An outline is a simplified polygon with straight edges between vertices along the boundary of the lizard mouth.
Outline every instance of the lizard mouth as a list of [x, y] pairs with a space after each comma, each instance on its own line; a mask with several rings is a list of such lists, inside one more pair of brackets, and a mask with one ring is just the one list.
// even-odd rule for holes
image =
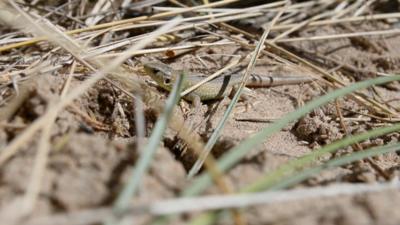
[[155, 74], [160, 71], [156, 69], [146, 65], [144, 65], [144, 69], [146, 73], [151, 74]]

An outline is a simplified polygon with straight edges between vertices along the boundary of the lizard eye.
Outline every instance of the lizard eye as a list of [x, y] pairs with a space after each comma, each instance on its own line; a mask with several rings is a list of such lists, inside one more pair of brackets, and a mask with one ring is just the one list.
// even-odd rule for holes
[[165, 80], [164, 78], [164, 83], [165, 85], [169, 85], [171, 83], [171, 79], [167, 78]]

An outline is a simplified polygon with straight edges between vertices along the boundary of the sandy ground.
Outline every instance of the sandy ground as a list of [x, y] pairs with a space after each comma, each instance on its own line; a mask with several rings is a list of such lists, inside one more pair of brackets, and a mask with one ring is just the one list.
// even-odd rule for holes
[[[75, 110], [70, 107], [60, 114], [52, 130], [52, 150], [35, 212], [36, 216], [109, 206], [126, 181], [138, 155], [136, 147], [133, 103], [128, 97], [105, 82], [100, 82], [84, 96], [74, 103]], [[348, 225], [363, 224], [400, 224], [400, 217], [396, 212], [400, 204], [400, 191], [375, 193], [344, 197], [317, 199], [266, 206], [253, 207], [242, 211], [249, 224], [344, 224]], [[237, 190], [288, 161], [302, 156], [323, 145], [346, 136], [340, 125], [335, 105], [331, 103], [314, 111], [302, 119], [291, 124], [252, 150], [246, 158], [227, 173], [227, 178], [233, 189]], [[298, 42], [283, 45], [314, 63], [328, 65], [332, 68], [347, 67], [351, 69], [338, 70], [337, 76], [346, 81], [357, 81], [369, 78], [371, 72], [378, 71], [387, 73], [400, 72], [400, 36], [340, 39], [326, 41]], [[252, 89], [250, 100], [252, 104], [245, 112], [246, 102], [240, 102], [225, 127], [221, 138], [213, 152], [218, 157], [228, 149], [266, 126], [276, 119], [330, 90], [323, 82], [316, 81], [309, 84], [290, 85], [268, 88]], [[196, 158], [188, 151], [183, 156], [173, 132], [169, 131], [153, 161], [149, 173], [145, 176], [137, 202], [146, 202], [175, 197], [191, 183], [184, 177]], [[4, 208], [26, 191], [33, 165], [37, 141], [28, 144], [3, 166], [0, 172], [0, 208]], [[21, 124], [23, 129], [45, 111], [46, 102], [55, 97], [65, 78], [65, 73], [58, 76], [38, 76], [36, 86], [10, 123]], [[249, 54], [248, 50], [235, 46], [203, 48], [168, 62], [175, 68], [188, 68], [192, 71], [209, 74], [227, 64], [222, 55]], [[361, 182], [372, 183], [385, 180], [366, 161], [324, 172], [299, 185], [304, 187], [346, 182]], [[204, 103], [196, 116], [191, 114], [192, 106], [186, 104], [185, 114], [196, 132], [206, 139], [212, 132], [225, 110], [230, 99]], [[350, 133], [358, 133], [385, 125], [385, 123], [359, 114], [369, 112], [347, 97], [338, 101], [347, 125]], [[255, 73], [279, 76], [291, 74], [319, 77], [321, 76], [295, 64], [290, 66], [277, 63], [263, 55], [258, 62]], [[400, 109], [400, 85], [395, 83], [364, 92], [370, 96], [377, 93], [383, 101], [389, 101], [391, 106]], [[373, 158], [374, 162], [387, 172], [392, 179], [399, 174], [400, 157], [396, 152]], [[350, 26], [331, 28], [311, 28], [302, 30], [299, 35], [303, 37], [350, 31], [358, 28]], [[395, 133], [363, 142], [360, 146], [369, 147], [398, 142], [400, 135]], [[6, 127], [0, 129], [0, 143], [1, 149], [21, 132], [20, 128]], [[389, 25], [382, 23], [359, 25], [364, 28], [377, 29], [386, 29]], [[147, 135], [154, 125], [154, 117], [147, 116]], [[315, 57], [315, 54], [337, 60], [340, 65]], [[91, 123], [76, 111], [82, 112], [100, 124]], [[344, 154], [354, 151], [349, 147], [337, 153]], [[218, 188], [212, 187], [206, 193], [219, 193]], [[196, 59], [203, 54], [204, 66]], [[73, 79], [73, 85], [79, 84], [81, 79]], [[188, 218], [184, 216], [177, 220], [183, 222]], [[163, 55], [153, 55], [161, 60]]]

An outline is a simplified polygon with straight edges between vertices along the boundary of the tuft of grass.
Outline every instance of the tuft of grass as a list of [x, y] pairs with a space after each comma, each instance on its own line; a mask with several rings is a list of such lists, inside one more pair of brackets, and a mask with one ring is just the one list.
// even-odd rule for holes
[[[345, 165], [354, 162], [368, 158], [393, 152], [400, 150], [400, 146], [399, 142], [394, 144], [390, 144], [382, 146], [372, 148], [357, 152], [353, 152], [353, 153], [330, 160], [326, 162], [321, 165], [316, 166], [305, 169], [297, 173], [295, 173], [289, 176], [269, 187], [270, 190], [275, 190], [284, 189], [299, 183], [319, 173], [324, 170], [333, 168]], [[400, 130], [399, 126], [397, 130]]]
[[[297, 184], [319, 173], [323, 170], [334, 168], [360, 160], [375, 156], [392, 152], [399, 151], [400, 147], [399, 143], [385, 145], [364, 150], [365, 151], [356, 152], [327, 161], [320, 165], [315, 165], [305, 168], [309, 165], [315, 162], [318, 157], [338, 149], [342, 146], [347, 146], [353, 143], [372, 137], [400, 130], [400, 124], [396, 124], [395, 126], [381, 128], [378, 130], [374, 130], [358, 135], [340, 140], [330, 145], [324, 147], [304, 157], [290, 161], [274, 171], [266, 175], [257, 181], [241, 190], [241, 192], [250, 193], [258, 192], [266, 190], [278, 190], [287, 188]], [[222, 211], [218, 212], [214, 212], [204, 213], [191, 221], [190, 225], [202, 225], [213, 224], [217, 219], [227, 215], [227, 211]]]
[[[303, 170], [311, 165], [316, 162], [320, 158], [329, 153], [335, 152], [339, 149], [349, 146], [360, 141], [366, 140], [366, 139], [379, 136], [400, 130], [400, 123], [394, 125], [371, 130], [367, 132], [352, 136], [347, 137], [340, 140], [336, 141], [298, 159], [293, 160], [283, 165], [271, 173], [266, 175], [243, 190], [243, 192], [254, 192], [263, 190], [268, 189], [275, 189], [276, 185], [283, 186], [278, 184], [281, 182], [286, 182], [286, 177], [291, 177], [296, 176], [297, 172]], [[367, 151], [362, 151], [350, 154], [349, 156], [353, 155], [360, 156], [364, 157]], [[321, 167], [319, 171], [324, 168], [325, 164], [320, 165], [315, 168]], [[335, 165], [336, 162], [332, 164]], [[339, 159], [344, 157], [340, 157]], [[346, 160], [343, 162], [347, 162]]]
[[[323, 105], [337, 98], [374, 85], [377, 85], [400, 80], [400, 75], [394, 75], [390, 77], [382, 77], [368, 80], [352, 84], [348, 86], [331, 92], [315, 100], [308, 103], [295, 111], [288, 114], [279, 120], [268, 126], [244, 141], [232, 149], [219, 160], [218, 165], [221, 171], [226, 171], [238, 162], [252, 149], [257, 145], [265, 141], [268, 137], [277, 132], [286, 126], [291, 122], [300, 118], [310, 112], [314, 109]], [[209, 174], [203, 174], [196, 178], [191, 186], [182, 193], [183, 196], [191, 196], [199, 194], [212, 184]]]
[[[266, 139], [286, 126], [291, 122], [300, 118], [310, 112], [314, 109], [338, 98], [355, 92], [356, 91], [372, 86], [400, 80], [400, 75], [395, 75], [391, 76], [377, 78], [355, 83], [337, 90], [333, 91], [310, 102], [295, 111], [288, 114], [272, 124], [266, 127], [257, 133], [245, 140], [229, 151], [219, 160], [217, 165], [221, 171], [226, 171], [238, 162], [252, 149], [257, 145], [265, 141]], [[381, 135], [399, 130], [399, 123], [393, 126], [382, 128], [358, 135], [349, 137], [331, 144], [311, 155], [303, 157], [298, 160], [310, 159], [300, 163], [290, 163], [296, 166], [286, 165], [281, 166], [285, 168], [280, 171], [269, 174], [254, 183], [243, 191], [257, 191], [264, 187], [271, 187], [279, 183], [274, 183], [282, 180], [282, 171], [288, 171], [300, 165], [308, 165], [316, 160], [318, 155], [324, 152], [330, 152], [368, 138]], [[198, 195], [212, 184], [211, 176], [206, 173], [202, 173], [198, 178], [194, 179], [192, 185], [186, 189], [181, 195], [185, 197]], [[206, 224], [212, 223], [218, 216], [213, 213], [199, 215], [198, 219], [192, 220], [192, 224], [204, 224], [199, 221], [210, 221]], [[157, 224], [163, 224], [168, 221], [168, 217], [163, 217], [155, 222]], [[269, 183], [272, 179], [274, 182]]]

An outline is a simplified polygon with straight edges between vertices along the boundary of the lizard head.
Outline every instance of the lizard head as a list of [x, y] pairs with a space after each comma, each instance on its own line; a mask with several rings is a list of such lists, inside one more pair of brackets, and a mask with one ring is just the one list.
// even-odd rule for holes
[[160, 86], [167, 90], [171, 90], [176, 78], [177, 71], [174, 70], [170, 67], [160, 62], [149, 62], [144, 64], [144, 69], [147, 74]]

